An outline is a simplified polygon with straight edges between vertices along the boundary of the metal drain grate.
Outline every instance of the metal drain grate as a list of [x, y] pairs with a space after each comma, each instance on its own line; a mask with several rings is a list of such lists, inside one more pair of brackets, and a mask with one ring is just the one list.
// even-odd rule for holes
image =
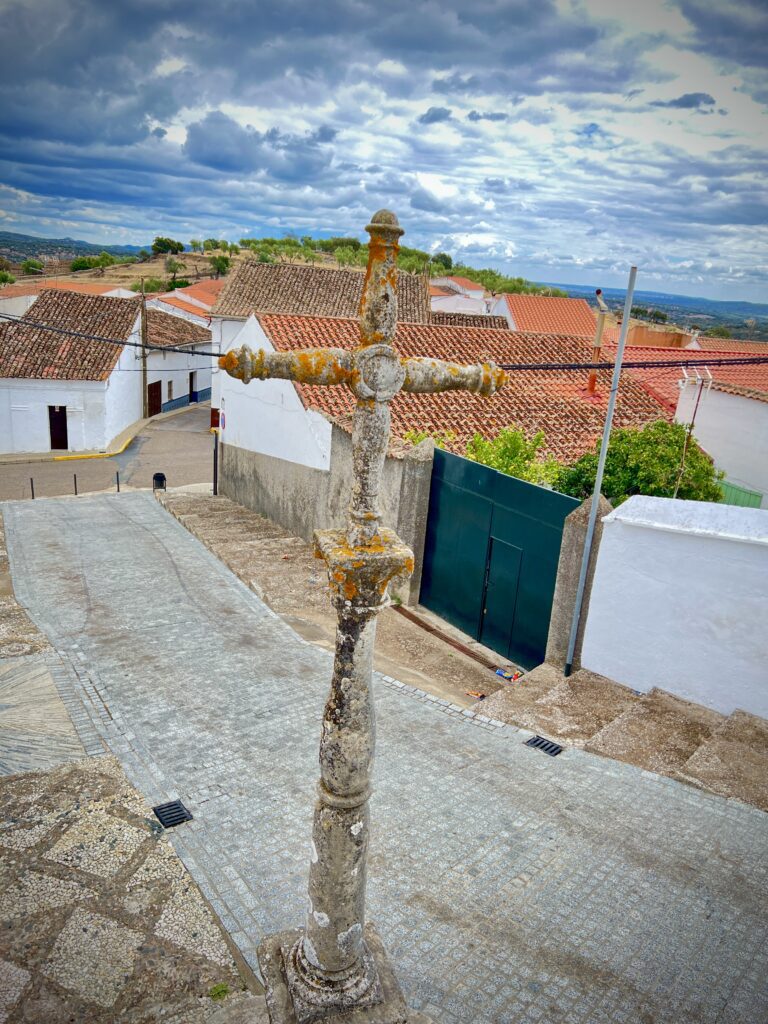
[[553, 757], [558, 755], [562, 752], [564, 748], [556, 743], [541, 736], [536, 735], [525, 741], [525, 745], [541, 750], [548, 755]]
[[154, 813], [165, 829], [177, 826], [182, 823], [193, 819], [192, 815], [180, 800], [175, 800], [152, 808]]

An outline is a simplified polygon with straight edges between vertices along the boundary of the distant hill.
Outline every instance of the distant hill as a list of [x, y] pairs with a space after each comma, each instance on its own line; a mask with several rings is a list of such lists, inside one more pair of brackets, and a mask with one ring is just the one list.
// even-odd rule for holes
[[0, 230], [0, 255], [15, 262], [32, 257], [45, 256], [54, 257], [92, 255], [105, 251], [117, 256], [133, 255], [139, 252], [142, 248], [151, 249], [151, 242], [145, 246], [96, 244], [70, 238], [47, 238]]
[[[658, 310], [667, 314], [670, 321], [685, 327], [696, 325], [704, 331], [715, 325], [725, 325], [735, 338], [768, 339], [768, 304], [755, 303], [744, 301], [723, 301], [651, 291], [634, 291], [634, 305]], [[594, 302], [595, 288], [581, 285], [548, 283], [552, 286], [566, 290], [572, 297], [584, 297]], [[625, 289], [603, 288], [603, 296], [607, 304], [615, 311], [621, 310], [625, 300]], [[754, 327], [746, 325], [749, 319], [757, 321]]]

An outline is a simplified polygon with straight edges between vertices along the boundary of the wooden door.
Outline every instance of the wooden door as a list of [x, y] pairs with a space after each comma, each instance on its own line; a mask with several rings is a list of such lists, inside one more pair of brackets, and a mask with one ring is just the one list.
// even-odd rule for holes
[[48, 406], [50, 438], [50, 444], [51, 450], [68, 450], [67, 414], [66, 406]]
[[148, 385], [147, 391], [148, 399], [148, 416], [151, 417], [160, 413], [162, 409], [162, 381], [157, 381]]

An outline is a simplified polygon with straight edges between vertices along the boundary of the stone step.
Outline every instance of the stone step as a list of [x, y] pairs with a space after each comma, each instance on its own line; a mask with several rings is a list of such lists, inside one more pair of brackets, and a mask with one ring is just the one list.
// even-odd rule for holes
[[735, 710], [695, 751], [675, 775], [678, 779], [719, 794], [736, 798], [768, 811], [768, 721], [741, 710]]
[[724, 722], [725, 716], [717, 712], [681, 699], [659, 689], [655, 688], [593, 736], [585, 745], [586, 750], [629, 763], [663, 774], [673, 774], [682, 768], [702, 743], [706, 742]]

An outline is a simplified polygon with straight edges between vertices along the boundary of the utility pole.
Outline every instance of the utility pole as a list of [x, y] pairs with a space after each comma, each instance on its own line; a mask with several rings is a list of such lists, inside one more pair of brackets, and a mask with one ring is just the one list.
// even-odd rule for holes
[[141, 347], [142, 377], [142, 419], [148, 418], [147, 348], [148, 338], [147, 312], [145, 291], [144, 290], [144, 279], [142, 276], [141, 283]]

